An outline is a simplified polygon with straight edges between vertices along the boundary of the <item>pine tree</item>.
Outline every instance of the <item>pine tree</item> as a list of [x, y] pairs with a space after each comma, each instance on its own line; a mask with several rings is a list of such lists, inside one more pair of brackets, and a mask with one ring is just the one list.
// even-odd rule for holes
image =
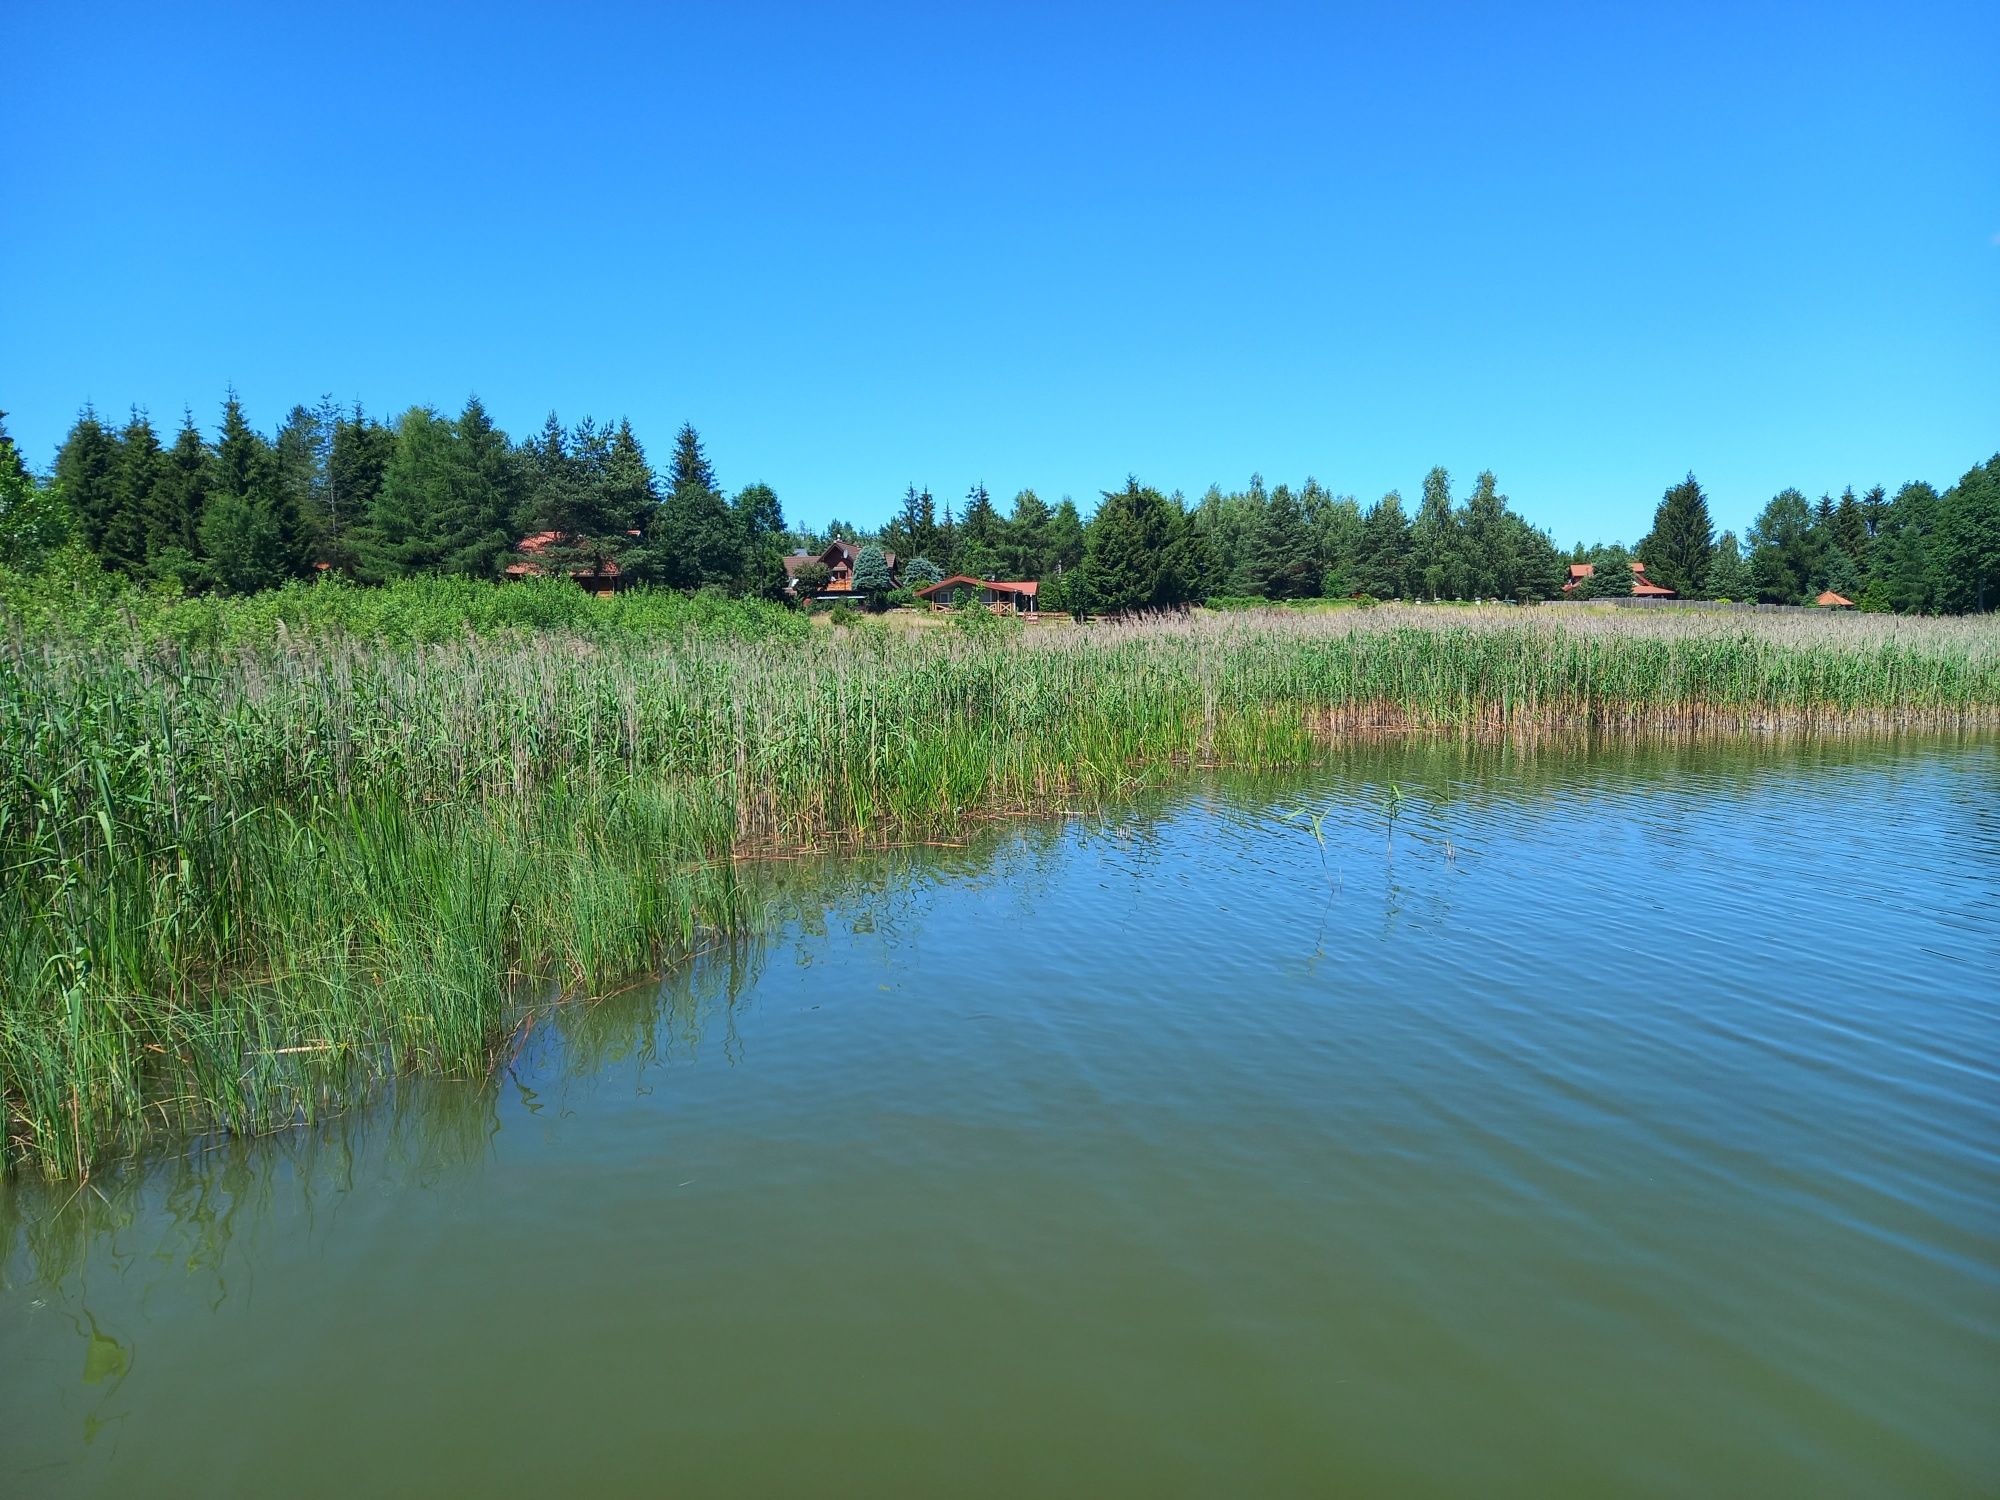
[[719, 487], [695, 428], [689, 423], [684, 423], [677, 436], [675, 451], [668, 475], [668, 487], [671, 492], [685, 485], [694, 485], [710, 491], [717, 491]]
[[[527, 494], [521, 466], [506, 434], [496, 427], [477, 395], [470, 396], [452, 426], [456, 462], [464, 483], [462, 509], [444, 562], [448, 571], [476, 577], [499, 577], [516, 538], [515, 520]], [[644, 482], [650, 487], [650, 472]]]
[[1986, 463], [1970, 470], [1944, 494], [1938, 505], [1932, 553], [1936, 595], [1941, 606], [1951, 612], [1986, 612], [2000, 605], [2000, 453]]
[[57, 486], [38, 483], [4, 424], [5, 413], [0, 411], [0, 564], [22, 572], [36, 570], [50, 553], [62, 546], [68, 535], [72, 518]]
[[289, 514], [298, 535], [298, 545], [302, 563], [316, 560], [321, 537], [319, 494], [323, 486], [322, 461], [324, 446], [319, 410], [295, 404], [280, 427], [273, 448], [274, 486], [281, 508]]
[[1051, 570], [1068, 572], [1081, 568], [1085, 547], [1085, 532], [1080, 514], [1072, 498], [1065, 494], [1052, 512], [1044, 531], [1047, 563]]
[[464, 541], [463, 526], [469, 507], [468, 476], [458, 461], [450, 423], [428, 407], [413, 407], [396, 422], [390, 459], [358, 543], [359, 574], [367, 582], [383, 583], [404, 577], [445, 571], [447, 561]]
[[1188, 599], [1184, 512], [1157, 491], [1141, 485], [1130, 476], [1125, 489], [1106, 493], [1088, 531], [1082, 572], [1095, 608], [1119, 614], [1179, 607]]
[[315, 541], [321, 559], [344, 570], [355, 566], [366, 526], [394, 448], [394, 433], [367, 415], [358, 402], [349, 413], [333, 419], [325, 469], [325, 493]]

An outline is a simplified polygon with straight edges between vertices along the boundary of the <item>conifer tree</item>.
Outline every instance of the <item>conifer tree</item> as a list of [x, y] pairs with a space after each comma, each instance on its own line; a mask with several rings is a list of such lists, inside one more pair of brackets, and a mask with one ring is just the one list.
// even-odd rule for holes
[[134, 577], [146, 576], [149, 560], [149, 520], [164, 467], [163, 451], [149, 417], [135, 407], [119, 439], [117, 463], [98, 553], [102, 565]]
[[1849, 485], [1835, 508], [1832, 523], [1833, 544], [1852, 564], [1853, 575], [1842, 574], [1847, 577], [1864, 573], [1868, 562], [1870, 533], [1863, 505]]
[[1048, 554], [1048, 529], [1052, 512], [1032, 488], [1025, 488], [1015, 495], [1011, 514], [1004, 525], [1002, 552], [1002, 571], [1014, 580], [1037, 580], [1050, 569]]
[[1044, 531], [1047, 563], [1051, 570], [1067, 572], [1080, 568], [1085, 551], [1085, 533], [1080, 513], [1071, 497], [1065, 494], [1051, 514]]
[[1253, 589], [1268, 598], [1283, 599], [1316, 596], [1321, 578], [1314, 564], [1314, 550], [1303, 510], [1286, 485], [1281, 483], [1265, 503], [1251, 538], [1248, 563]]
[[115, 502], [115, 480], [118, 464], [117, 438], [99, 422], [93, 407], [85, 406], [58, 451], [54, 472], [66, 503], [77, 520], [82, 540], [94, 552], [101, 552]]
[[289, 511], [276, 496], [274, 461], [269, 444], [249, 426], [233, 390], [226, 399], [223, 422], [212, 466], [212, 485], [201, 523], [200, 542], [209, 576], [225, 590], [248, 593], [278, 584], [295, 573], [300, 562], [296, 511]]
[[184, 420], [172, 447], [165, 452], [147, 518], [147, 552], [153, 577], [192, 589], [200, 579], [200, 527], [210, 487], [211, 454], [189, 411], [184, 411]]
[[1666, 490], [1655, 514], [1651, 531], [1639, 544], [1637, 558], [1645, 564], [1649, 579], [1689, 597], [1701, 597], [1706, 592], [1714, 551], [1713, 528], [1706, 499], [1695, 476], [1690, 472], [1682, 482]]
[[870, 543], [862, 548], [856, 557], [852, 578], [852, 590], [863, 597], [869, 609], [879, 611], [886, 607], [887, 596], [895, 586], [883, 549], [879, 544]]
[[1362, 591], [1376, 598], [1393, 599], [1404, 597], [1409, 590], [1410, 529], [1399, 492], [1391, 490], [1371, 508], [1364, 519], [1355, 569], [1355, 584]]
[[1709, 597], [1740, 602], [1750, 599], [1754, 592], [1753, 580], [1734, 531], [1724, 531], [1717, 540], [1705, 584], [1705, 593]]
[[738, 591], [745, 596], [778, 599], [783, 597], [786, 579], [783, 558], [787, 531], [778, 496], [769, 485], [758, 482], [745, 487], [734, 499], [731, 506], [742, 547], [743, 571], [737, 582]]
[[1118, 614], [1180, 606], [1186, 602], [1185, 515], [1157, 490], [1141, 486], [1133, 476], [1123, 490], [1107, 492], [1087, 532], [1082, 574], [1095, 608]]
[[1006, 540], [1003, 523], [983, 482], [968, 489], [965, 513], [959, 523], [950, 565], [953, 571], [984, 579], [996, 576], [1002, 569]]
[[659, 575], [671, 585], [692, 589], [711, 584], [730, 586], [744, 573], [745, 541], [736, 516], [715, 486], [714, 475], [691, 423], [681, 428], [669, 474], [673, 484], [660, 510], [656, 552]]

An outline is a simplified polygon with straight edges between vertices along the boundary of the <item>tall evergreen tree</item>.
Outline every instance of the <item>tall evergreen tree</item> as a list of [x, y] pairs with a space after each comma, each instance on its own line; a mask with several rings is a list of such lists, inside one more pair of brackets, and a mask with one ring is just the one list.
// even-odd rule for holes
[[1848, 559], [1855, 575], [1864, 574], [1867, 568], [1871, 535], [1863, 505], [1849, 485], [1836, 506], [1832, 521], [1832, 536], [1834, 544]]
[[1002, 571], [1006, 541], [1004, 524], [983, 482], [969, 488], [966, 499], [966, 509], [958, 527], [951, 565], [954, 571], [980, 578], [995, 577]]
[[39, 484], [4, 424], [5, 413], [0, 411], [0, 564], [19, 571], [32, 571], [67, 540], [72, 516], [61, 498], [59, 484]]
[[1706, 498], [1692, 472], [1683, 481], [1666, 490], [1655, 514], [1651, 530], [1638, 546], [1638, 559], [1643, 562], [1649, 579], [1689, 597], [1703, 597], [1708, 588], [1708, 575], [1714, 555], [1714, 533]]
[[82, 539], [92, 551], [100, 554], [115, 505], [118, 446], [115, 436], [99, 422], [93, 407], [84, 407], [56, 455], [55, 476], [65, 500], [78, 523]]
[[1754, 582], [1734, 531], [1724, 531], [1717, 540], [1705, 584], [1705, 593], [1709, 597], [1740, 602], [1750, 599], [1754, 593]]
[[661, 508], [656, 549], [658, 571], [667, 583], [686, 589], [712, 584], [733, 587], [745, 572], [745, 541], [737, 517], [715, 486], [715, 478], [692, 424], [682, 426], [669, 474], [673, 484]]
[[1252, 585], [1257, 593], [1276, 600], [1317, 596], [1320, 583], [1313, 545], [1303, 510], [1286, 485], [1280, 483], [1263, 508], [1251, 538], [1248, 562]]
[[1048, 529], [1051, 518], [1050, 509], [1032, 488], [1025, 488], [1015, 495], [1011, 514], [1003, 527], [1002, 570], [1009, 578], [1017, 580], [1036, 580], [1052, 570], [1048, 553]]
[[1107, 492], [1086, 533], [1086, 548], [1082, 571], [1095, 608], [1118, 614], [1182, 606], [1188, 600], [1184, 550], [1185, 515], [1165, 496], [1130, 477], [1124, 490]]
[[1404, 597], [1409, 589], [1410, 543], [1410, 524], [1403, 510], [1400, 493], [1392, 490], [1371, 508], [1364, 519], [1354, 574], [1354, 584], [1359, 590], [1376, 598], [1393, 599]]
[[147, 519], [147, 551], [153, 576], [192, 589], [200, 579], [200, 528], [210, 487], [211, 453], [190, 412], [184, 410], [184, 420], [172, 447], [166, 451], [154, 489]]
[[222, 425], [212, 467], [212, 487], [201, 523], [200, 542], [210, 577], [223, 588], [235, 592], [250, 592], [275, 585], [296, 574], [301, 564], [301, 540], [297, 514], [277, 496], [274, 458], [269, 444], [248, 423], [233, 390], [226, 399]]
[[1936, 593], [1941, 606], [1951, 612], [1987, 612], [2000, 605], [2000, 453], [1983, 465], [1974, 467], [1946, 492], [1938, 504], [1933, 550]]
[[98, 550], [103, 565], [134, 577], [146, 576], [150, 559], [148, 523], [164, 468], [163, 451], [149, 417], [135, 407], [120, 437], [111, 493]]

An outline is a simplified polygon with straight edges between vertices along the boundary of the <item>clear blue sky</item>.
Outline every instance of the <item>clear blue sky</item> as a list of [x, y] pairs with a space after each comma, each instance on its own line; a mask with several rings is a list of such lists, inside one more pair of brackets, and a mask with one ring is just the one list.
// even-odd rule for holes
[[1637, 536], [1665, 486], [1694, 469], [1723, 525], [1739, 526], [1776, 490], [1952, 478], [2000, 444], [2000, 4], [1168, 6], [287, 5], [5, 0], [0, 16], [0, 408], [38, 465], [87, 399], [115, 417], [139, 402], [168, 427], [188, 402], [208, 427], [231, 382], [267, 431], [294, 401], [358, 397], [380, 415], [478, 393], [517, 436], [546, 414], [629, 416], [658, 458], [684, 418], [701, 428], [725, 486], [768, 480], [794, 520], [879, 522], [911, 480], [953, 500], [982, 478], [1003, 504], [1022, 485], [1087, 504], [1130, 471], [1166, 490], [1313, 476], [1366, 502], [1445, 463], [1462, 495], [1480, 467], [1557, 539]]

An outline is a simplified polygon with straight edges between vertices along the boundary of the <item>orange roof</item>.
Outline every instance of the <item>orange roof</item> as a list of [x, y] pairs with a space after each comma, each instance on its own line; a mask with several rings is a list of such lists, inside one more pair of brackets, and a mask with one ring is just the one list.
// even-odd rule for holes
[[921, 597], [929, 597], [946, 588], [961, 584], [988, 589], [998, 592], [1037, 596], [1039, 587], [1038, 581], [1005, 581], [981, 579], [962, 574], [955, 574], [915, 592]]
[[1572, 580], [1581, 578], [1594, 576], [1594, 566], [1589, 563], [1571, 563], [1568, 568], [1568, 575]]
[[1829, 589], [1820, 593], [1814, 602], [1819, 606], [1832, 607], [1853, 607], [1853, 601], [1842, 595]]

